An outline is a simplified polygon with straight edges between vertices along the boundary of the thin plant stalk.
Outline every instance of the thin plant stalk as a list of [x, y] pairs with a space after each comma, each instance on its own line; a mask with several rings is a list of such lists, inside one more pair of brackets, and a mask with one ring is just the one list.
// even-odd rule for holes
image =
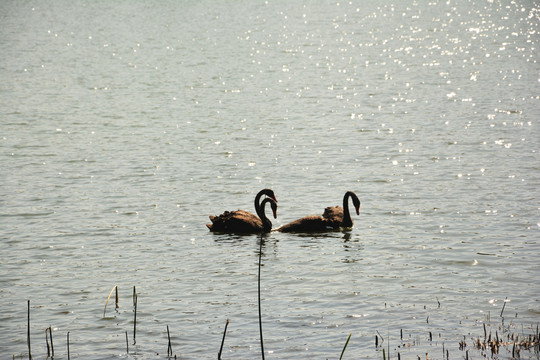
[[[46, 333], [47, 352], [49, 358], [49, 354], [53, 359], [54, 357], [54, 348], [52, 334], [52, 329], [50, 325], [45, 331]], [[49, 348], [49, 344], [48, 340], [50, 337], [50, 349]], [[48, 332], [48, 337], [47, 335]], [[50, 350], [50, 354], [49, 351]]]
[[167, 326], [168, 343], [168, 357], [171, 357], [173, 354], [171, 342], [169, 328], [168, 324]]
[[259, 321], [260, 337], [261, 349], [262, 359], [264, 360], [265, 358], [264, 352], [263, 335], [262, 324], [261, 303], [261, 280], [260, 282], [261, 276], [261, 269], [262, 253], [263, 235], [261, 235], [260, 242], [259, 256], [258, 271], [258, 301]]
[[30, 300], [27, 301], [28, 306], [27, 315], [27, 341], [29, 357], [30, 360], [32, 359], [31, 350], [30, 331]]
[[49, 335], [51, 343], [51, 354], [54, 359], [54, 347], [53, 342], [52, 329], [50, 325], [49, 327]]
[[218, 360], [221, 360], [222, 349], [223, 349], [225, 339], [227, 328], [229, 324], [229, 319], [227, 319], [225, 327], [221, 344], [220, 349], [218, 355]]
[[340, 360], [342, 360], [344, 353], [347, 347], [349, 342], [352, 335], [352, 332], [348, 337], [348, 338], [345, 344], [341, 353]]
[[49, 328], [46, 328], [45, 331], [46, 338], [47, 352], [47, 358], [51, 357], [50, 356], [50, 348], [49, 344], [48, 337]]
[[136, 289], [134, 285], [133, 290], [133, 294], [134, 312], [134, 319], [133, 324], [134, 322], [133, 333], [133, 345], [137, 344], [136, 343], [136, 324], [137, 306], [137, 298]]
[[507, 297], [506, 297], [503, 304], [502, 311], [501, 309], [500, 317], [503, 317], [503, 313], [507, 302]]
[[70, 360], [70, 351], [69, 340], [69, 336], [70, 332], [68, 330], [67, 335], [67, 352], [68, 360]]
[[116, 290], [116, 308], [118, 308], [118, 292], [116, 284], [112, 289], [107, 299], [104, 309], [103, 317], [105, 317], [105, 316], [107, 305], [114, 291]]

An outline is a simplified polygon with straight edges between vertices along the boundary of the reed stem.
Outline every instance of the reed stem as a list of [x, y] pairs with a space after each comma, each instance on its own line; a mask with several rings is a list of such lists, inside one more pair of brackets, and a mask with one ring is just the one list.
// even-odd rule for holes
[[133, 345], [137, 344], [136, 343], [136, 325], [137, 307], [137, 298], [136, 289], [134, 285], [133, 290], [133, 294], [134, 312], [133, 331]]
[[118, 307], [118, 292], [116, 284], [111, 290], [109, 295], [106, 301], [106, 303], [104, 309], [103, 317], [105, 317], [106, 311], [107, 306], [110, 299], [114, 291], [116, 290], [116, 310]]
[[51, 343], [51, 354], [54, 359], [54, 346], [53, 342], [52, 329], [50, 325], [49, 327], [49, 335]]
[[27, 313], [27, 341], [29, 357], [30, 360], [32, 359], [31, 350], [30, 330], [30, 300], [27, 301], [28, 306]]
[[169, 326], [167, 325], [168, 344], [168, 357], [171, 357], [173, 353], [172, 350], [171, 340], [170, 337]]
[[[49, 356], [53, 358], [54, 358], [54, 348], [52, 334], [52, 329], [50, 325], [45, 331], [46, 332], [46, 336], [47, 352], [49, 358]], [[49, 337], [51, 343], [49, 349]]]
[[[377, 333], [381, 339], [381, 347], [384, 342], [384, 339], [378, 330], [376, 330]], [[377, 345], [377, 335], [376, 337], [376, 347]]]
[[221, 344], [220, 349], [218, 355], [218, 360], [221, 360], [222, 349], [223, 349], [225, 339], [227, 328], [229, 324], [229, 319], [227, 319], [225, 327]]
[[258, 301], [259, 321], [260, 337], [261, 349], [262, 359], [264, 360], [265, 358], [264, 352], [263, 335], [262, 324], [261, 303], [261, 270], [262, 252], [263, 236], [261, 233], [260, 244], [259, 253], [258, 274]]
[[500, 317], [503, 317], [503, 313], [507, 302], [507, 297], [506, 297], [503, 304], [502, 311], [501, 309]]
[[340, 356], [340, 360], [342, 360], [343, 356], [344, 353], [347, 347], [349, 342], [352, 335], [352, 333], [351, 333], [348, 338], [344, 346]]
[[48, 338], [48, 334], [49, 328], [46, 328], [45, 331], [46, 337], [47, 353], [47, 358], [51, 357], [50, 356], [50, 348]]

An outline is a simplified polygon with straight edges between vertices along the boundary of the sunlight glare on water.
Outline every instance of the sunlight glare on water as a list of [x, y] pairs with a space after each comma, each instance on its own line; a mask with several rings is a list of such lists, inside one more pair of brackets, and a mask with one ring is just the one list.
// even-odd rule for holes
[[[539, 130], [538, 4], [526, 1], [437, 1], [406, 3], [340, 2], [298, 3], [282, 1], [220, 3], [209, 0], [197, 2], [1, 2], [0, 7], [1, 95], [0, 174], [0, 238], [4, 249], [0, 267], [0, 353], [11, 358], [27, 358], [27, 303], [30, 299], [32, 357], [46, 359], [45, 329], [52, 326], [56, 356], [66, 357], [68, 331], [72, 358], [165, 358], [169, 325], [173, 355], [186, 359], [216, 358], [227, 318], [229, 322], [222, 358], [250, 359], [260, 356], [257, 292], [258, 255], [262, 242], [261, 301], [266, 356], [275, 359], [338, 357], [350, 333], [352, 337], [343, 358], [381, 358], [383, 348], [391, 358], [513, 357], [513, 343], [538, 332], [540, 290], [535, 280], [539, 274]], [[326, 206], [341, 205], [344, 192], [352, 189], [362, 205], [351, 230], [314, 234], [271, 233], [262, 236], [209, 233], [207, 216], [241, 208], [253, 212], [253, 198], [261, 188], [273, 188], [278, 200], [278, 219], [272, 219], [274, 229], [308, 214], [321, 214]], [[484, 327], [507, 340], [497, 355], [473, 345], [484, 338]], [[518, 347], [520, 358], [538, 358], [538, 349]], [[105, 301], [115, 285], [120, 292], [117, 310], [112, 295], [104, 316]], [[134, 335], [133, 288], [137, 294], [136, 339]]]

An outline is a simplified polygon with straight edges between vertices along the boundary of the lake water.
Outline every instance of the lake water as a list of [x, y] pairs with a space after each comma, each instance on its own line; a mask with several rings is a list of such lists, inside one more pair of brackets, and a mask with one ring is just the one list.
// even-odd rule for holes
[[[257, 294], [258, 255], [262, 243], [261, 302], [266, 359], [338, 358], [350, 333], [344, 359], [391, 357], [443, 359], [492, 357], [490, 350], [477, 350], [472, 343], [487, 331], [502, 338], [536, 334], [540, 316], [540, 218], [540, 60], [539, 56], [540, 4], [535, 1], [420, 1], [416, 2], [326, 1], [200, 1], [4, 1], [0, 3], [0, 173], [0, 358], [27, 358], [27, 300], [31, 311], [31, 350], [34, 358], [47, 358], [45, 329], [51, 325], [56, 358], [67, 358], [67, 332], [72, 359], [166, 359], [169, 327], [173, 354], [182, 359], [216, 359], [226, 323], [230, 319], [223, 349], [223, 359], [260, 358]], [[324, 207], [339, 204], [345, 191], [353, 190], [363, 202], [352, 231], [310, 235], [272, 233], [264, 236], [211, 234], [205, 226], [209, 216], [240, 208], [251, 211], [254, 195], [265, 186], [275, 191], [279, 206], [274, 228], [307, 214], [322, 214]], [[104, 317], [104, 305], [114, 285], [119, 289], [119, 309], [111, 297]], [[137, 293], [136, 338], [133, 342], [133, 286]], [[539, 358], [538, 349], [521, 349], [521, 358]], [[506, 345], [495, 358], [512, 358], [512, 345]]]

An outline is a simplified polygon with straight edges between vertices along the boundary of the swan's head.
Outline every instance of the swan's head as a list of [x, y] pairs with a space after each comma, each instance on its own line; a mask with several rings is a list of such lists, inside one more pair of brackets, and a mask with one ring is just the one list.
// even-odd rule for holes
[[352, 198], [353, 204], [355, 208], [357, 215], [359, 215], [360, 206], [361, 204], [359, 199], [355, 193], [351, 191], [349, 191], [346, 193], [346, 197], [348, 195]]
[[359, 215], [360, 206], [360, 202], [358, 198], [353, 198], [353, 203], [355, 207], [357, 215]]
[[262, 192], [263, 194], [272, 199], [276, 202], [277, 202], [276, 196], [275, 195], [273, 191], [274, 190], [268, 189], [263, 189]]
[[277, 203], [275, 201], [271, 201], [271, 206], [273, 214], [274, 219], [278, 218], [277, 217]]
[[[277, 218], [277, 204], [273, 199], [269, 198], [265, 198], [262, 202], [261, 204], [261, 208], [260, 209], [263, 214], [265, 210], [264, 210], [267, 203], [270, 203], [274, 218]], [[260, 214], [259, 216], [261, 216]]]

